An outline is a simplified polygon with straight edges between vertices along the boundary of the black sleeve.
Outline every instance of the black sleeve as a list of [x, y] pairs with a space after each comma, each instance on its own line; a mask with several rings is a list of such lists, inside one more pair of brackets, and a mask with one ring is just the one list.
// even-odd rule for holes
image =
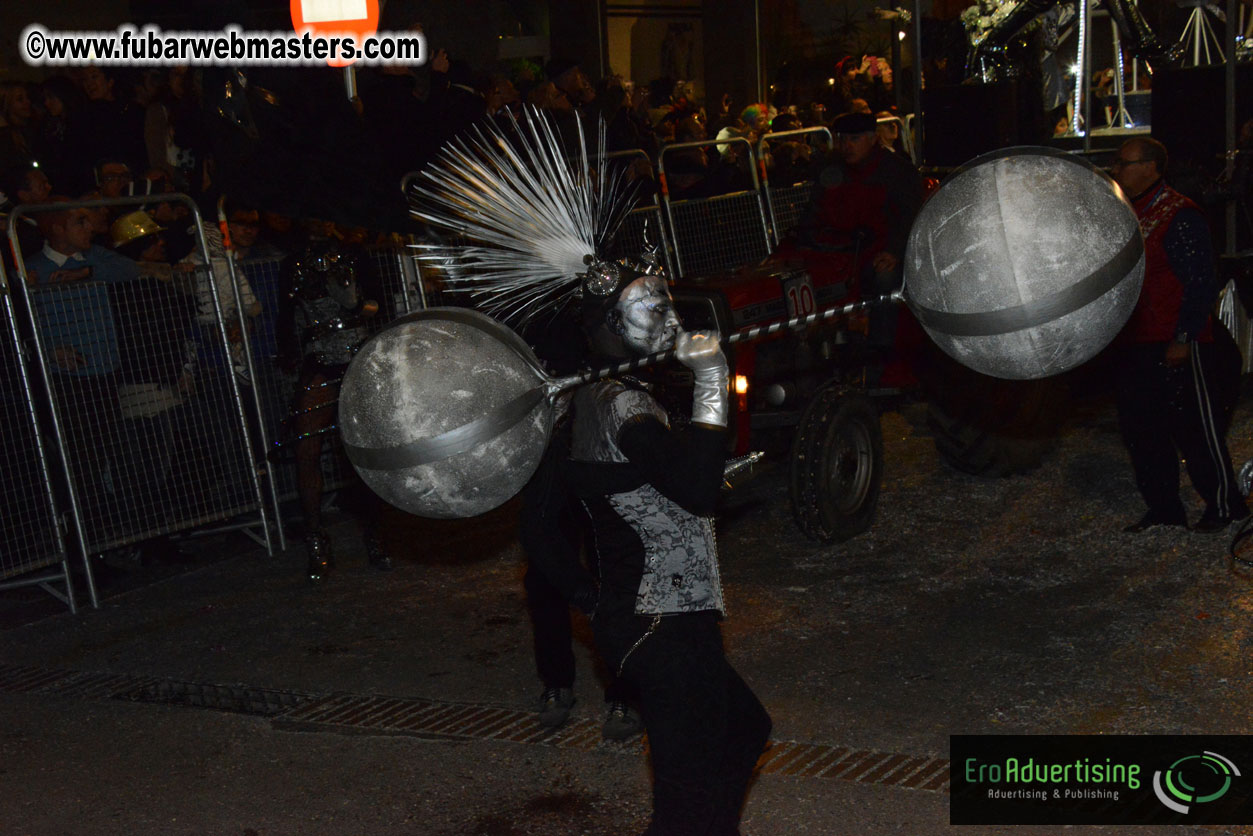
[[682, 435], [670, 431], [655, 417], [642, 415], [628, 421], [619, 432], [618, 446], [649, 483], [682, 508], [698, 516], [713, 515], [722, 482], [725, 459], [725, 429], [695, 426]]
[[1204, 327], [1220, 290], [1214, 268], [1212, 241], [1206, 220], [1199, 210], [1186, 206], [1178, 212], [1166, 232], [1162, 242], [1169, 264], [1183, 288], [1176, 330], [1194, 340]]

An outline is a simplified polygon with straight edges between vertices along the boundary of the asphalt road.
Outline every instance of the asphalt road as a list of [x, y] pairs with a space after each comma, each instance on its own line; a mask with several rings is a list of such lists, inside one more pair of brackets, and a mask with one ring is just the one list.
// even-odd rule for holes
[[[340, 516], [333, 531], [340, 561], [329, 581], [318, 588], [304, 580], [301, 548], [269, 559], [237, 538], [217, 537], [186, 543], [191, 556], [150, 570], [122, 563], [100, 609], [69, 616], [25, 589], [0, 594], [0, 831], [21, 834], [408, 834], [493, 836], [639, 833], [647, 823], [649, 778], [644, 743], [609, 744], [599, 740], [600, 694], [585, 629], [580, 628], [578, 699], [570, 727], [555, 735], [541, 735], [531, 715], [539, 687], [533, 669], [511, 505], [477, 520], [439, 523], [389, 515], [385, 538], [399, 565], [389, 574], [367, 568], [352, 519]], [[838, 547], [809, 542], [790, 520], [784, 466], [769, 468], [729, 503], [718, 523], [729, 612], [723, 628], [729, 656], [773, 714], [775, 743], [747, 802], [745, 836], [948, 833], [947, 751], [951, 734], [1245, 734], [1249, 727], [1250, 570], [1226, 558], [1227, 537], [1170, 530], [1130, 536], [1119, 530], [1141, 512], [1108, 405], [1097, 402], [1076, 416], [1043, 466], [1031, 474], [988, 482], [943, 467], [916, 407], [883, 416], [887, 469], [874, 529]], [[1230, 440], [1237, 462], [1253, 455], [1253, 423], [1243, 404]], [[963, 833], [1055, 834], [1066, 827], [960, 827]], [[1125, 828], [1128, 833], [1253, 832], [1253, 828], [1180, 828]]]

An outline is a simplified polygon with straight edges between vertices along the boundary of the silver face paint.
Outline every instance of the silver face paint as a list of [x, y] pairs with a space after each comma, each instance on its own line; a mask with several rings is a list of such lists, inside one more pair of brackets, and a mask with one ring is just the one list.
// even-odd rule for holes
[[673, 347], [681, 326], [664, 279], [658, 276], [643, 275], [634, 280], [621, 291], [615, 308], [618, 313], [620, 336], [627, 349], [634, 354], [641, 356], [667, 350]]

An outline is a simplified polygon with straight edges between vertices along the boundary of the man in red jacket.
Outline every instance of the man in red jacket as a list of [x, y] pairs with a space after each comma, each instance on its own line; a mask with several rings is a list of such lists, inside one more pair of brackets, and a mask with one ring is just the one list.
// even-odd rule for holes
[[1208, 225], [1198, 206], [1163, 182], [1168, 153], [1161, 143], [1143, 136], [1124, 142], [1113, 161], [1111, 173], [1133, 204], [1145, 239], [1145, 279], [1138, 303], [1122, 335], [1121, 365], [1118, 383], [1119, 424], [1134, 467], [1138, 487], [1148, 506], [1147, 514], [1123, 530], [1136, 534], [1154, 526], [1187, 526], [1186, 512], [1179, 496], [1179, 454], [1184, 456], [1191, 481], [1207, 507], [1193, 530], [1216, 533], [1250, 514], [1237, 484], [1225, 440], [1234, 381], [1240, 370], [1235, 345], [1210, 315], [1219, 290]]

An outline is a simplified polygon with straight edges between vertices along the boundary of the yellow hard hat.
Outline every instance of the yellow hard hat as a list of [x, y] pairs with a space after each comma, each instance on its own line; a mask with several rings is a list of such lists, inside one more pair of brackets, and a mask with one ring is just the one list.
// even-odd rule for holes
[[113, 246], [118, 247], [149, 235], [155, 234], [165, 230], [150, 215], [143, 211], [136, 211], [117, 218], [110, 227], [110, 234]]

